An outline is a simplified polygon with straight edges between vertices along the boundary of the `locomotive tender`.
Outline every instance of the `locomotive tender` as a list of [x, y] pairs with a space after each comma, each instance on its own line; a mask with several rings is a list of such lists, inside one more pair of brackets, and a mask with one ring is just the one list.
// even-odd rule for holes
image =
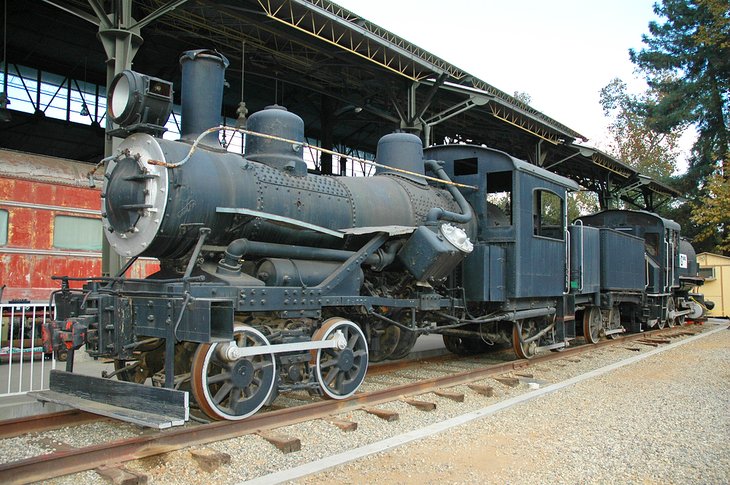
[[[609, 211], [568, 224], [566, 195], [579, 187], [573, 181], [486, 147], [454, 145], [423, 149], [419, 137], [403, 133], [388, 134], [377, 144], [378, 169], [373, 177], [337, 177], [309, 174], [303, 158], [303, 121], [277, 105], [250, 116], [248, 130], [270, 136], [248, 136], [244, 157], [222, 150], [215, 135], [200, 135], [218, 121], [226, 59], [218, 53], [202, 50], [183, 54], [182, 139], [174, 142], [153, 135], [170, 113], [157, 102], [172, 95], [168, 83], [126, 71], [116, 78], [110, 91], [110, 116], [119, 121], [128, 136], [107, 163], [102, 199], [102, 217], [108, 242], [119, 254], [133, 259], [142, 255], [159, 258], [162, 270], [146, 279], [90, 278], [81, 293], [68, 288], [68, 278], [55, 296], [59, 319], [44, 326], [44, 343], [55, 351], [85, 347], [90, 356], [114, 359], [117, 380], [191, 392], [201, 410], [212, 419], [244, 419], [286, 391], [302, 390], [336, 399], [350, 397], [363, 381], [369, 362], [405, 357], [421, 333], [441, 333], [448, 349], [457, 353], [477, 353], [496, 343], [511, 343], [518, 356], [528, 359], [540, 350], [564, 348], [581, 331], [591, 343], [606, 335], [677, 323], [693, 310], [688, 292], [696, 274], [691, 246], [679, 244], [679, 225], [645, 212]], [[129, 104], [140, 103], [139, 85], [149, 98], [141, 116], [129, 116]]]

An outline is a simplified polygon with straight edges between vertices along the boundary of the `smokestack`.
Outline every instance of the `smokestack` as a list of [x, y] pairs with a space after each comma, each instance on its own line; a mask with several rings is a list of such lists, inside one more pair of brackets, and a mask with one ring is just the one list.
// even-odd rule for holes
[[[220, 125], [225, 70], [229, 64], [228, 58], [213, 50], [202, 49], [183, 52], [180, 60], [182, 71], [182, 84], [181, 101], [182, 105], [181, 122], [181, 139], [193, 142], [204, 130]], [[201, 143], [214, 147], [220, 147], [218, 133], [214, 132], [205, 136]]]

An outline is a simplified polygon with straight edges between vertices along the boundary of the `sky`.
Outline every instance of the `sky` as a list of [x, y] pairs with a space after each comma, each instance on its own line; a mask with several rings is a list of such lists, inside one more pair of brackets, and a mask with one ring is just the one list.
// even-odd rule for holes
[[653, 0], [333, 0], [338, 4], [511, 95], [518, 91], [531, 96], [531, 106], [588, 138], [588, 145], [603, 149], [606, 145], [608, 119], [604, 116], [599, 101], [599, 91], [617, 76], [628, 83], [630, 92], [640, 92], [647, 87], [629, 59], [628, 48], [641, 49], [641, 35], [648, 32], [648, 22], [657, 19], [652, 10]]

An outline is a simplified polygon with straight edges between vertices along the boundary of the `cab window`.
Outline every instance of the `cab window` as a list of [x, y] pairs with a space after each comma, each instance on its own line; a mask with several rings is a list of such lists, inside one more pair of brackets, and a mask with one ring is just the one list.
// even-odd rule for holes
[[508, 171], [502, 172], [495, 172], [487, 174], [487, 192], [486, 196], [487, 208], [487, 224], [490, 226], [508, 226], [512, 225], [512, 172]]
[[536, 190], [534, 193], [533, 216], [533, 232], [535, 236], [545, 237], [555, 239], [564, 240], [564, 207], [563, 200], [556, 194], [552, 192], [544, 190]]

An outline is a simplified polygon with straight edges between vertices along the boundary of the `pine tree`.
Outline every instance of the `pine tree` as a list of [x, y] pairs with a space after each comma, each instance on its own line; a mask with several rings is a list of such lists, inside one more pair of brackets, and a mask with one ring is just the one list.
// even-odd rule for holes
[[[654, 13], [666, 20], [662, 23], [649, 22], [649, 34], [642, 37], [645, 47], [639, 51], [630, 50], [631, 60], [643, 71], [654, 96], [645, 105], [648, 123], [651, 128], [664, 133], [694, 125], [698, 132], [698, 139], [694, 146], [687, 173], [678, 184], [687, 189], [687, 196], [691, 200], [692, 220], [700, 227], [690, 228], [690, 236], [694, 232], [699, 238], [716, 244], [722, 241], [715, 249], [720, 250], [730, 242], [730, 213], [713, 213], [719, 208], [713, 201], [717, 194], [715, 178], [719, 177], [721, 184], [728, 184], [730, 175], [730, 6], [726, 0], [662, 0], [661, 4], [654, 4]], [[690, 212], [686, 207], [678, 209], [685, 213]], [[678, 220], [684, 224], [689, 221]]]

